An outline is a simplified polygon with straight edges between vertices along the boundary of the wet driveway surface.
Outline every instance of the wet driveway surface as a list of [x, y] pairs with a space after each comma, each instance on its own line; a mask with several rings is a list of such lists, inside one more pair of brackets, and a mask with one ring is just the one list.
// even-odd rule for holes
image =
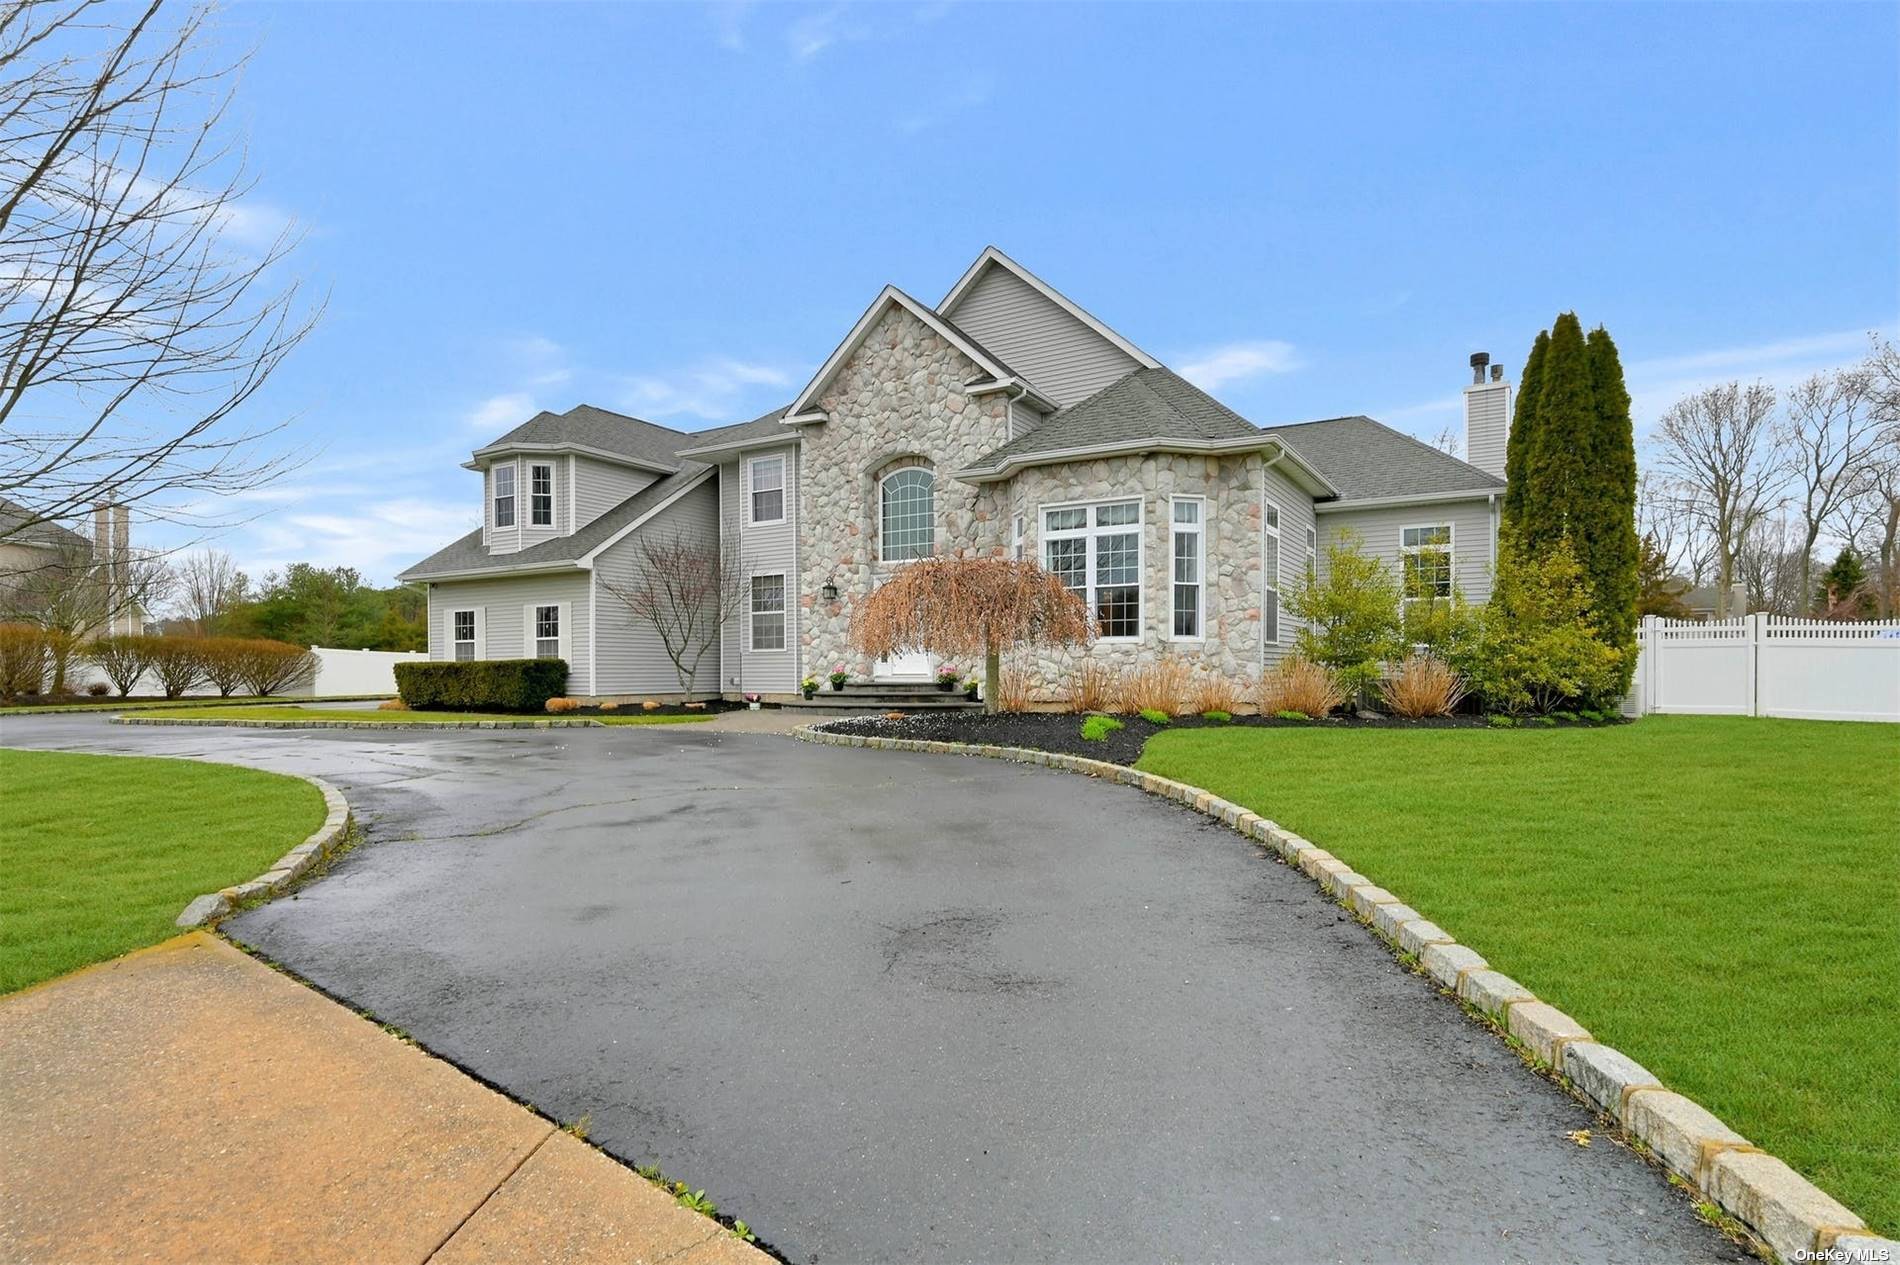
[[1651, 1168], [1603, 1138], [1582, 1149], [1565, 1135], [1593, 1122], [1297, 876], [1231, 832], [1133, 790], [999, 762], [828, 748], [778, 738], [666, 728], [423, 734], [107, 726], [98, 716], [0, 721], [4, 744], [184, 754], [325, 776], [345, 790], [369, 838], [318, 884], [227, 923], [227, 932], [561, 1121], [589, 1117], [591, 1141], [705, 1190], [792, 1261], [1000, 1260], [1689, 1261], [1738, 1257]]

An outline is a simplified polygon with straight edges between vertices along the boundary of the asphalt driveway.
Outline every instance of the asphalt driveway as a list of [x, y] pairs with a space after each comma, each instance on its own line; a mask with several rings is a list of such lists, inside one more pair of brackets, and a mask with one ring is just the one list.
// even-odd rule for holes
[[1740, 1257], [1638, 1158], [1602, 1139], [1580, 1148], [1566, 1135], [1593, 1122], [1297, 876], [1231, 832], [1133, 790], [999, 762], [841, 749], [684, 727], [390, 734], [114, 727], [93, 716], [0, 720], [0, 743], [201, 756], [328, 777], [348, 795], [370, 840], [317, 885], [229, 922], [226, 931], [559, 1120], [589, 1116], [591, 1140], [705, 1189], [792, 1261], [920, 1260], [1691, 1261]]

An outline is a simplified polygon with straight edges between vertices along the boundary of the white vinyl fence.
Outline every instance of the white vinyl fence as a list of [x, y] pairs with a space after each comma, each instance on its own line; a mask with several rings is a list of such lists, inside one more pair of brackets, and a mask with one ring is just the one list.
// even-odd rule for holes
[[[397, 693], [394, 671], [395, 664], [410, 661], [427, 661], [426, 652], [397, 652], [331, 648], [312, 646], [311, 650], [319, 661], [312, 684], [292, 691], [290, 696], [317, 698], [368, 695], [393, 695]], [[82, 690], [93, 681], [105, 682], [104, 674], [89, 665], [80, 669], [72, 678], [75, 690]], [[132, 693], [141, 696], [157, 696], [163, 689], [155, 677], [148, 673], [141, 677]], [[217, 690], [206, 683], [187, 692], [187, 697], [216, 696]]]
[[1843, 623], [1785, 618], [1758, 613], [1726, 620], [1703, 622], [1646, 618], [1641, 625], [1638, 671], [1625, 712], [1771, 716], [1810, 719], [1900, 722], [1900, 620]]

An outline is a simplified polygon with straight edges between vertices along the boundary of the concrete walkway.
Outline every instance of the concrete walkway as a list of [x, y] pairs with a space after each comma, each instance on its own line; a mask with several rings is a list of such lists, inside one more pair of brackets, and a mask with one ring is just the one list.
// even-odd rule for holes
[[0, 1261], [668, 1262], [683, 1265], [740, 1265], [769, 1259], [606, 1156], [465, 1075], [210, 935], [191, 934], [0, 1000]]

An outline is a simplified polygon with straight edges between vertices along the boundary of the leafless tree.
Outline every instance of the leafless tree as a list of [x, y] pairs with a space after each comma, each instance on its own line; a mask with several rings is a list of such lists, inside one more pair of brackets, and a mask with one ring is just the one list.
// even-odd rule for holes
[[1687, 579], [1692, 587], [1707, 582], [1712, 555], [1712, 539], [1696, 509], [1693, 492], [1676, 481], [1645, 470], [1638, 479], [1637, 508], [1639, 532], [1652, 538], [1667, 562], [1671, 574]]
[[1854, 501], [1866, 525], [1867, 555], [1875, 561], [1878, 606], [1882, 617], [1900, 616], [1900, 352], [1889, 342], [1876, 338], [1862, 368], [1867, 376], [1872, 410], [1882, 427], [1866, 463]]
[[219, 620], [230, 607], [243, 599], [248, 579], [237, 569], [229, 553], [211, 547], [183, 555], [175, 565], [177, 577], [176, 597], [180, 614], [196, 635], [206, 636], [216, 632]]
[[1750, 609], [1786, 616], [1804, 615], [1813, 604], [1809, 587], [1813, 570], [1811, 553], [1803, 553], [1804, 527], [1800, 522], [1780, 513], [1760, 518], [1744, 541], [1736, 560], [1736, 575], [1744, 584]]
[[208, 8], [161, 12], [160, 0], [118, 10], [90, 0], [0, 0], [0, 494], [28, 509], [23, 522], [0, 527], [0, 536], [47, 521], [72, 522], [98, 501], [126, 504], [147, 517], [216, 522], [216, 497], [269, 482], [298, 460], [268, 440], [281, 427], [241, 425], [236, 416], [310, 329], [316, 314], [298, 301], [297, 285], [271, 281], [297, 239], [290, 227], [260, 239], [241, 155], [226, 123], [237, 64], [216, 59], [208, 47]]
[[1460, 425], [1449, 423], [1440, 428], [1431, 440], [1431, 446], [1455, 458], [1463, 459], [1463, 432]]
[[47, 560], [33, 567], [8, 574], [0, 584], [0, 622], [30, 623], [44, 630], [53, 664], [54, 693], [65, 692], [67, 670], [83, 641], [110, 630], [127, 616], [144, 613], [167, 597], [174, 579], [164, 555], [137, 553], [116, 557], [110, 544], [77, 537], [71, 541], [43, 549]]
[[[600, 578], [601, 587], [624, 606], [631, 616], [654, 630], [678, 676], [682, 694], [694, 693], [702, 660], [718, 646], [724, 630], [747, 606], [749, 580], [735, 540], [713, 543], [676, 529], [672, 533], [642, 535], [634, 551], [630, 573], [622, 579]], [[791, 594], [780, 592], [785, 633], [788, 637], [792, 618], [783, 605]]]
[[1788, 478], [1786, 455], [1778, 444], [1774, 418], [1777, 397], [1772, 386], [1759, 381], [1746, 387], [1734, 382], [1701, 390], [1676, 402], [1663, 415], [1656, 430], [1659, 469], [1692, 492], [1697, 513], [1712, 538], [1717, 599], [1716, 618], [1726, 618], [1738, 554], [1756, 524], [1779, 503]]
[[1788, 614], [1803, 614], [1811, 603], [1813, 554], [1818, 540], [1861, 486], [1877, 443], [1885, 427], [1874, 409], [1872, 374], [1864, 367], [1851, 367], [1815, 374], [1789, 390], [1784, 414], [1777, 425], [1776, 443], [1787, 455], [1791, 476], [1791, 499], [1804, 539], [1792, 543], [1797, 550], [1800, 567], [1797, 607]]

